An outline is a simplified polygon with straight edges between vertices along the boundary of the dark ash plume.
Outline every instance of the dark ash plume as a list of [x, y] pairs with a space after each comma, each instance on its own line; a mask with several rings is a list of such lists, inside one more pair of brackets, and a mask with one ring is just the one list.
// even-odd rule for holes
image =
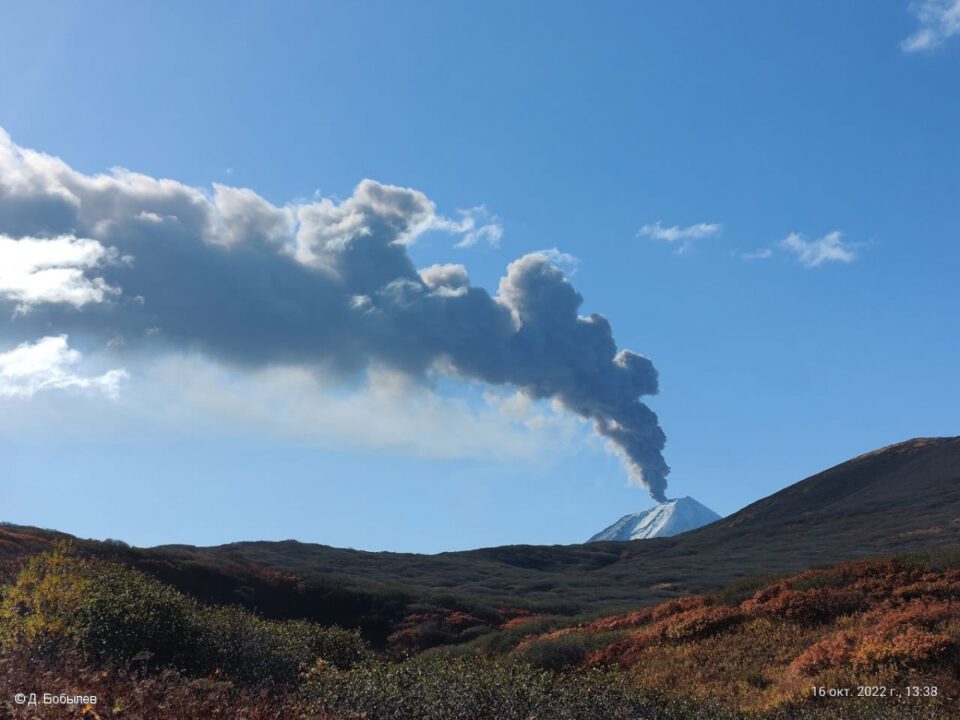
[[180, 183], [117, 170], [108, 175], [84, 176], [56, 158], [17, 147], [0, 130], [0, 312], [0, 336], [10, 340], [34, 339], [40, 334], [64, 333], [134, 349], [151, 347], [196, 350], [231, 364], [253, 367], [294, 363], [347, 377], [377, 362], [418, 377], [436, 370], [517, 388], [534, 399], [554, 398], [570, 411], [593, 420], [595, 429], [623, 452], [632, 476], [662, 501], [669, 470], [661, 454], [666, 440], [654, 413], [639, 400], [658, 391], [656, 371], [649, 360], [628, 350], [618, 351], [609, 322], [601, 315], [578, 316], [582, 297], [544, 253], [529, 254], [510, 264], [495, 296], [471, 284], [463, 265], [437, 265], [417, 271], [405, 247], [427, 228], [451, 228], [421, 192], [364, 179], [350, 198], [338, 204], [328, 200], [276, 208], [250, 190], [216, 186], [210, 195]]

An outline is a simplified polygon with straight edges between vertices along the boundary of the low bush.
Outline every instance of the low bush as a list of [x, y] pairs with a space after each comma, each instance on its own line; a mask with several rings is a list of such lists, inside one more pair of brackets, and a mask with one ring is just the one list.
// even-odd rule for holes
[[851, 661], [856, 645], [856, 639], [853, 633], [844, 630], [812, 645], [794, 660], [790, 666], [793, 672], [803, 675], [813, 676], [827, 669], [846, 665]]
[[791, 589], [786, 582], [780, 582], [758, 592], [750, 599], [741, 604], [742, 610], [752, 615], [767, 615], [797, 622], [814, 623], [823, 623], [837, 617], [861, 610], [868, 604], [862, 593], [832, 588], [813, 587], [802, 590]]
[[515, 651], [515, 656], [522, 662], [539, 669], [560, 670], [583, 664], [593, 652], [623, 637], [623, 632], [587, 633], [577, 633], [561, 632], [526, 642]]
[[735, 713], [701, 702], [666, 701], [651, 692], [639, 690], [630, 683], [626, 675], [599, 669], [581, 670], [571, 675], [535, 668], [523, 663], [487, 659], [475, 656], [468, 658], [411, 660], [401, 663], [376, 662], [341, 673], [322, 666], [314, 670], [305, 682], [305, 693], [319, 713], [326, 712], [343, 719], [394, 720], [630, 720], [653, 717], [663, 720], [722, 720], [735, 717]]
[[946, 657], [956, 646], [956, 641], [948, 635], [932, 632], [915, 627], [907, 627], [901, 632], [890, 634], [878, 633], [865, 637], [853, 655], [854, 666], [870, 668], [892, 665], [904, 670], [933, 663], [945, 663]]
[[738, 623], [743, 619], [743, 614], [737, 609], [724, 606], [702, 606], [669, 617], [658, 625], [656, 630], [657, 637], [670, 640], [689, 640], [706, 637]]
[[141, 669], [172, 668], [193, 674], [219, 673], [245, 683], [261, 684], [296, 680], [301, 670], [320, 658], [338, 668], [349, 668], [370, 658], [370, 653], [358, 632], [296, 620], [269, 621], [237, 607], [208, 607], [135, 570], [109, 562], [78, 558], [62, 547], [54, 552], [35, 556], [3, 590], [0, 606], [0, 642], [6, 647], [28, 647], [43, 656], [71, 647], [93, 662]]
[[537, 637], [570, 625], [575, 622], [569, 618], [565, 618], [553, 616], [537, 616], [525, 622], [517, 624], [511, 624], [498, 631], [480, 636], [467, 643], [467, 647], [486, 655], [496, 655], [509, 653], [529, 638]]

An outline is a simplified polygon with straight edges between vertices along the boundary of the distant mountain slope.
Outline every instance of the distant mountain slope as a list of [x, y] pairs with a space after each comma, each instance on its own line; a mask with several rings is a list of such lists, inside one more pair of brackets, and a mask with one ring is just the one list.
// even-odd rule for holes
[[[741, 577], [780, 574], [876, 555], [907, 552], [960, 542], [960, 437], [917, 439], [865, 454], [800, 482], [705, 527], [674, 537], [654, 538], [640, 542], [600, 542], [568, 546], [507, 546], [432, 555], [364, 552], [296, 542], [244, 542], [215, 547], [168, 546], [146, 549], [131, 549], [91, 542], [80, 543], [87, 551], [121, 558], [195, 595], [217, 602], [241, 602], [269, 615], [298, 615], [326, 621], [365, 623], [382, 634], [413, 605], [425, 602], [452, 608], [528, 608], [538, 611], [567, 613], [628, 608], [689, 593], [714, 589]], [[36, 550], [44, 538], [49, 545], [59, 533], [7, 526], [0, 533], [0, 560]]]
[[686, 497], [664, 501], [645, 511], [629, 514], [590, 538], [587, 542], [610, 541], [621, 541], [669, 537], [696, 529], [720, 519], [721, 516], [692, 498]]
[[799, 482], [754, 503], [728, 517], [717, 527], [748, 528], [753, 530], [801, 526], [805, 528], [829, 525], [850, 517], [882, 517], [879, 530], [898, 524], [897, 514], [910, 514], [912, 518], [901, 522], [921, 525], [926, 517], [934, 523], [929, 529], [934, 534], [946, 505], [957, 515], [956, 503], [960, 497], [960, 437], [950, 438], [918, 438], [867, 453]]

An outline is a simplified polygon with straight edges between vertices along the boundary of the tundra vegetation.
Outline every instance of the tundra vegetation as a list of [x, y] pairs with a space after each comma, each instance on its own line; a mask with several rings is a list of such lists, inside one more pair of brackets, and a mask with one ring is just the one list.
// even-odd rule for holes
[[[295, 618], [271, 620], [241, 606], [206, 604], [143, 572], [115, 560], [85, 555], [63, 542], [54, 549], [6, 563], [0, 600], [0, 718], [142, 718], [185, 717], [365, 719], [372, 720], [575, 720], [789, 718], [956, 718], [960, 693], [960, 554], [954, 549], [934, 554], [859, 561], [770, 580], [742, 580], [716, 594], [689, 596], [619, 614], [570, 617], [538, 615], [522, 608], [502, 609], [496, 619], [462, 610], [421, 608], [399, 620], [384, 643], [373, 645], [359, 631]], [[28, 708], [12, 701], [20, 691], [97, 695], [97, 705]], [[852, 690], [853, 698], [815, 697], [813, 687]], [[887, 697], [856, 697], [858, 687], [890, 689]]]

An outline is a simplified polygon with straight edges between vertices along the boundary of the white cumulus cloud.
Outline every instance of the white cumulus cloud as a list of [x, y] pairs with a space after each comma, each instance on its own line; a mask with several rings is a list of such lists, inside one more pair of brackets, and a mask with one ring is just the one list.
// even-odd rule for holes
[[44, 337], [32, 343], [23, 343], [8, 352], [0, 353], [0, 397], [12, 397], [29, 398], [41, 391], [73, 389], [101, 392], [109, 397], [116, 397], [121, 383], [128, 375], [123, 369], [115, 369], [98, 376], [83, 376], [76, 373], [76, 367], [82, 362], [82, 353], [69, 347], [67, 335]]
[[0, 234], [0, 298], [16, 302], [19, 311], [24, 312], [34, 305], [42, 303], [63, 303], [78, 307], [103, 301], [108, 295], [117, 294], [118, 290], [108, 285], [102, 277], [89, 277], [88, 271], [114, 258], [115, 254], [96, 241], [66, 235], [50, 239], [26, 238], [16, 239]]

